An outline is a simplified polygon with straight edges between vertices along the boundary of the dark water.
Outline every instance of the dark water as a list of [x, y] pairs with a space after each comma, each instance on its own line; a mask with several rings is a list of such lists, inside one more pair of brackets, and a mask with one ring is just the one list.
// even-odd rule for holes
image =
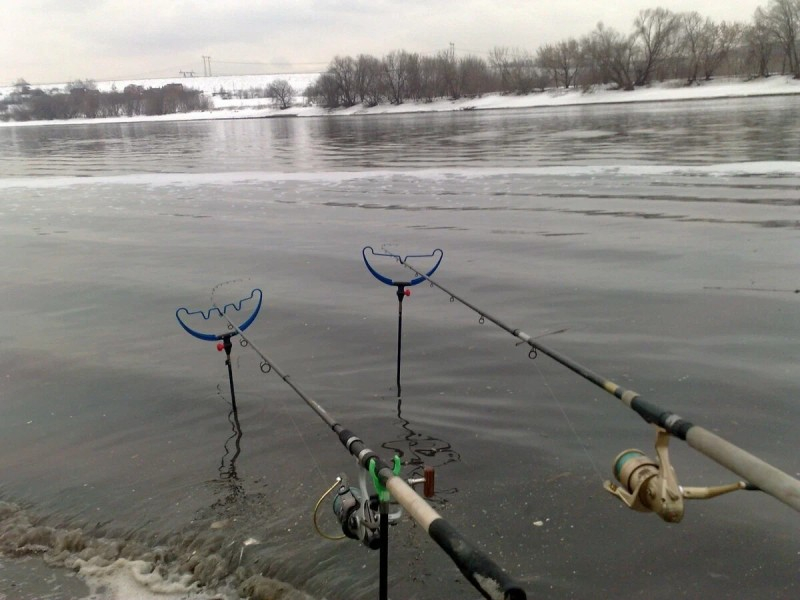
[[[329, 430], [274, 374], [263, 375], [252, 351], [233, 347], [240, 439], [232, 427], [224, 356], [177, 328], [176, 307], [208, 308], [214, 285], [220, 302], [242, 298], [256, 285], [264, 289], [264, 311], [249, 331], [254, 341], [300, 385], [372, 448], [438, 466], [435, 508], [525, 585], [531, 597], [796, 597], [800, 580], [797, 513], [754, 491], [689, 504], [679, 526], [627, 510], [601, 488], [617, 452], [636, 446], [652, 454], [653, 430], [616, 400], [543, 356], [531, 361], [513, 339], [428, 286], [418, 286], [404, 303], [403, 403], [395, 397], [396, 297], [366, 272], [359, 253], [365, 244], [406, 253], [445, 249], [439, 280], [465, 298], [534, 336], [557, 330], [548, 343], [599, 372], [743, 447], [797, 478], [799, 294], [800, 216], [798, 209], [800, 108], [794, 98], [652, 106], [392, 117], [0, 128], [0, 200], [3, 345], [0, 350], [0, 562], [0, 598], [72, 597], [61, 579], [31, 592], [9, 587], [34, 559], [70, 568], [108, 597], [132, 597], [123, 584], [133, 577], [137, 591], [169, 588], [179, 598], [199, 583], [232, 597], [234, 589], [254, 597], [375, 598], [378, 556], [353, 542], [328, 542], [313, 533], [313, 505], [338, 474], [356, 478], [355, 466]], [[439, 548], [406, 518], [391, 533], [391, 598], [477, 598]], [[710, 486], [736, 478], [682, 444], [672, 442], [673, 461], [681, 484]], [[325, 507], [323, 527], [336, 531]]]

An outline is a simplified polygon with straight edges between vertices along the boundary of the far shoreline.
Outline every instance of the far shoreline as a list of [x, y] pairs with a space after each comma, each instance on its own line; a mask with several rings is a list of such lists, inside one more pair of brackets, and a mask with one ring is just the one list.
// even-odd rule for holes
[[672, 81], [630, 91], [605, 89], [581, 90], [551, 89], [543, 92], [521, 95], [494, 93], [475, 98], [441, 99], [430, 102], [413, 101], [397, 105], [383, 104], [372, 107], [357, 106], [331, 109], [314, 106], [294, 106], [283, 110], [272, 107], [237, 105], [235, 101], [223, 101], [226, 106], [220, 106], [209, 111], [180, 113], [152, 116], [112, 117], [89, 119], [83, 118], [60, 120], [16, 121], [0, 121], [0, 127], [80, 126], [84, 125], [177, 122], [220, 121], [267, 119], [346, 117], [360, 117], [440, 113], [551, 109], [631, 104], [646, 105], [700, 101], [761, 99], [768, 97], [800, 96], [800, 81], [788, 76], [773, 76], [768, 78], [746, 81], [722, 79], [691, 86], [679, 85]]

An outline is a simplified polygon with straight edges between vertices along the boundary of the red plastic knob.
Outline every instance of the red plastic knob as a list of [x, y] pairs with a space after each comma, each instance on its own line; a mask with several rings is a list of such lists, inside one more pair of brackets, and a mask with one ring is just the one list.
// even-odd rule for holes
[[405, 289], [403, 293], [404, 293], [404, 295], [408, 297], [409, 296], [411, 295], [411, 290], [407, 289]]
[[219, 342], [216, 347], [217, 347], [217, 350], [221, 352], [222, 351], [224, 350], [224, 344], [223, 342]]

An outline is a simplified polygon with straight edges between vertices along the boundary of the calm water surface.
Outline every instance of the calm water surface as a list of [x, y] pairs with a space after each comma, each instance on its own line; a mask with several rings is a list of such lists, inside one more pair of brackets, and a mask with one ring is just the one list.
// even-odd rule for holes
[[[374, 449], [401, 454], [410, 475], [420, 462], [437, 466], [437, 509], [525, 585], [530, 597], [797, 597], [800, 579], [798, 514], [756, 491], [690, 504], [679, 526], [627, 510], [601, 489], [617, 453], [634, 446], [652, 453], [653, 430], [618, 402], [543, 356], [532, 362], [512, 338], [425, 285], [404, 302], [403, 402], [395, 399], [396, 300], [393, 291], [368, 275], [359, 254], [365, 244], [406, 254], [445, 249], [438, 280], [484, 309], [535, 336], [549, 333], [549, 345], [798, 477], [798, 306], [800, 105], [795, 97], [657, 105], [407, 116], [0, 128], [0, 229], [3, 239], [0, 386], [0, 597], [73, 597], [73, 582], [54, 582], [22, 592], [12, 585], [34, 555], [71, 569], [113, 598], [124, 570], [154, 570], [181, 590], [195, 581], [228, 595], [274, 598], [287, 583], [294, 598], [360, 599], [377, 597], [377, 555], [352, 542], [328, 542], [313, 533], [313, 504], [339, 473], [355, 480], [354, 465], [325, 426], [274, 374], [262, 375], [256, 355], [236, 345], [233, 352], [241, 437], [232, 426], [225, 359], [209, 344], [188, 337], [174, 321], [176, 307], [207, 308], [215, 285], [217, 301], [233, 301], [259, 285], [265, 294], [264, 311], [250, 330], [253, 340], [300, 385]], [[476, 598], [447, 558], [406, 518], [391, 533], [392, 598]], [[713, 486], [736, 478], [677, 441], [672, 456], [681, 484]], [[322, 525], [336, 531], [326, 505]]]
[[257, 171], [288, 172], [347, 171], [374, 168], [489, 167], [526, 167], [534, 165], [593, 164], [711, 164], [728, 162], [796, 159], [800, 150], [799, 99], [791, 97], [656, 104], [634, 109], [629, 106], [605, 106], [516, 111], [489, 111], [398, 115], [349, 118], [280, 119], [0, 128], [0, 174], [7, 177], [53, 175], [92, 176], [100, 174]]

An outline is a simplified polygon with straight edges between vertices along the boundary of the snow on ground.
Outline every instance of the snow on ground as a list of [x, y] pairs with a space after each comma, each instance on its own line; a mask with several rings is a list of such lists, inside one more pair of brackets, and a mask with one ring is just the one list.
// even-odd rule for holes
[[[475, 98], [463, 98], [458, 100], [442, 99], [431, 102], [407, 102], [400, 105], [384, 104], [369, 108], [362, 105], [331, 110], [308, 104], [303, 96], [297, 96], [294, 107], [280, 111], [266, 98], [247, 99], [221, 98], [218, 94], [221, 89], [230, 92], [266, 86], [275, 79], [287, 79], [299, 94], [316, 78], [316, 74], [276, 75], [180, 78], [134, 81], [96, 82], [98, 89], [105, 91], [115, 86], [119, 90], [132, 83], [146, 87], [156, 87], [171, 83], [180, 83], [201, 90], [213, 99], [214, 108], [209, 111], [152, 116], [122, 117], [103, 119], [103, 122], [159, 121], [285, 117], [306, 117], [330, 115], [361, 115], [444, 111], [558, 107], [576, 105], [677, 101], [796, 94], [800, 94], [800, 81], [787, 76], [777, 76], [749, 81], [733, 78], [722, 78], [690, 86], [681, 81], [664, 82], [627, 92], [596, 87], [585, 91], [578, 89], [552, 89], [544, 92], [522, 95], [494, 93]], [[98, 120], [73, 119], [68, 121], [0, 122], [0, 126], [26, 126], [48, 124], [79, 124]], [[0, 88], [0, 95], [12, 92], [12, 87]], [[42, 87], [46, 89], [63, 88], [66, 84]]]

